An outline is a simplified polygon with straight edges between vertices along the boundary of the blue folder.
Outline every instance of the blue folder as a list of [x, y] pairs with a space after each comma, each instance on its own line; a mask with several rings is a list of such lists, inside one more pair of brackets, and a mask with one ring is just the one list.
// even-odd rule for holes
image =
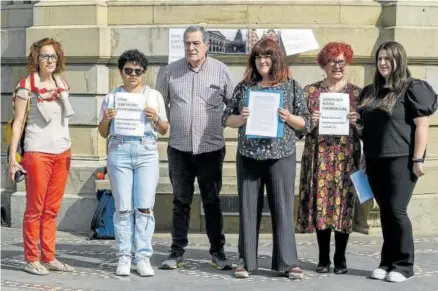
[[[282, 90], [252, 90], [253, 92], [256, 91], [274, 93], [279, 93], [280, 95], [280, 99], [279, 108], [283, 108], [284, 102], [284, 91]], [[279, 115], [278, 117], [277, 138], [279, 138], [279, 139], [283, 137], [284, 129], [284, 123], [281, 119]], [[246, 138], [250, 139], [271, 138], [275, 138], [273, 137], [268, 136], [250, 135], [246, 135]], [[249, 94], [251, 90], [247, 89], [246, 93], [245, 103], [248, 108], [249, 102]]]
[[371, 188], [369, 184], [367, 175], [366, 175], [365, 171], [361, 170], [358, 171], [350, 175], [350, 177], [356, 190], [357, 195], [361, 204], [373, 198], [373, 194]]

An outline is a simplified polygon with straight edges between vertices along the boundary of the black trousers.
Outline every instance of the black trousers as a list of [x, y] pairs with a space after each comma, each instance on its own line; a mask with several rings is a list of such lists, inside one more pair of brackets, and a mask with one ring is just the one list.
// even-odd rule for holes
[[167, 150], [169, 165], [169, 175], [173, 190], [173, 206], [172, 229], [172, 251], [183, 254], [184, 250], [188, 243], [188, 233], [190, 218], [191, 205], [194, 193], [194, 184], [195, 178], [197, 178], [205, 215], [206, 230], [210, 245], [210, 254], [222, 251], [225, 243], [225, 237], [223, 233], [223, 218], [219, 196], [222, 185], [222, 176], [223, 162], [225, 154], [225, 147], [217, 151], [194, 155], [192, 153], [180, 151], [169, 146]]
[[380, 215], [382, 231], [384, 240], [381, 253], [381, 260], [380, 267], [389, 271], [397, 271], [407, 277], [413, 276], [414, 252], [414, 247], [412, 227], [410, 220], [407, 214], [407, 208], [413, 192], [417, 179], [412, 170], [411, 156], [401, 156], [403, 157], [366, 159], [366, 169], [370, 185], [376, 200], [380, 209]]
[[252, 271], [256, 270], [258, 266], [257, 259], [259, 232], [263, 206], [265, 184], [267, 191], [267, 196], [271, 215], [273, 232], [273, 239], [272, 270], [280, 271], [284, 271], [289, 267], [298, 265], [298, 260], [296, 246], [293, 217], [294, 189], [296, 170], [296, 154], [287, 157], [275, 160], [264, 160], [260, 161], [237, 154], [237, 172], [239, 203], [239, 256], [244, 259], [248, 271]]

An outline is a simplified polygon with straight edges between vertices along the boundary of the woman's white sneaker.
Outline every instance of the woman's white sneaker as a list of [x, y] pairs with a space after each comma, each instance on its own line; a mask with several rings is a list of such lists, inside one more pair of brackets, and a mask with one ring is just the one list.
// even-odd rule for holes
[[151, 265], [149, 258], [143, 258], [145, 259], [140, 259], [137, 263], [137, 270], [141, 277], [146, 277], [154, 276], [154, 271]]
[[389, 272], [386, 278], [386, 279], [388, 282], [399, 283], [403, 282], [413, 277], [406, 277], [402, 274], [396, 271], [392, 271], [390, 272]]
[[385, 280], [388, 274], [389, 273], [385, 270], [381, 268], [377, 268], [372, 272], [370, 276], [372, 279], [381, 280]]
[[118, 265], [116, 271], [116, 275], [119, 276], [128, 276], [130, 275], [131, 263], [131, 258], [127, 256], [122, 256], [120, 257], [119, 258]]

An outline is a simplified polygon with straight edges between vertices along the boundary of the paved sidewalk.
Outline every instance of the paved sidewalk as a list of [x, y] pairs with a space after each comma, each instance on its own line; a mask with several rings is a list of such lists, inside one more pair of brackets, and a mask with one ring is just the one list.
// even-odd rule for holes
[[[154, 238], [154, 254], [152, 262], [157, 274], [151, 278], [141, 278], [135, 271], [134, 265], [131, 277], [117, 277], [114, 273], [117, 261], [115, 257], [114, 241], [102, 240], [89, 240], [83, 235], [59, 232], [57, 246], [58, 258], [75, 267], [76, 271], [72, 273], [52, 273], [47, 276], [34, 276], [21, 271], [23, 260], [21, 230], [2, 227], [1, 232], [1, 290], [6, 291], [29, 290], [43, 290], [47, 291], [62, 290], [66, 291], [119, 290], [127, 291], [134, 290], [207, 290], [211, 291], [224, 290], [328, 290], [374, 290], [415, 290], [422, 291], [433, 290], [438, 291], [438, 236], [416, 238], [416, 277], [402, 284], [396, 284], [366, 279], [370, 271], [378, 265], [381, 239], [378, 233], [368, 236], [357, 234], [352, 235], [347, 252], [349, 271], [348, 275], [321, 275], [314, 272], [317, 261], [317, 245], [313, 235], [297, 235], [298, 252], [305, 274], [305, 279], [298, 281], [292, 281], [269, 270], [272, 245], [270, 235], [261, 235], [259, 256], [260, 270], [246, 281], [232, 278], [232, 271], [219, 271], [209, 265], [208, 242], [204, 234], [190, 236], [190, 244], [185, 255], [186, 263], [184, 268], [173, 271], [158, 270], [161, 261], [167, 257], [170, 241], [169, 234], [156, 234]], [[232, 262], [237, 262], [237, 235], [227, 235], [226, 251]]]

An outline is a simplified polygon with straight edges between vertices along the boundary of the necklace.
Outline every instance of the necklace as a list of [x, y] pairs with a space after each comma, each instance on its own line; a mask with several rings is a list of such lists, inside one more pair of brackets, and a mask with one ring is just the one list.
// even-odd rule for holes
[[322, 82], [322, 84], [324, 88], [327, 92], [338, 93], [345, 93], [345, 92], [347, 88], [347, 82], [343, 80], [344, 84], [340, 91], [334, 91], [330, 90], [326, 83], [327, 79], [324, 79]]

